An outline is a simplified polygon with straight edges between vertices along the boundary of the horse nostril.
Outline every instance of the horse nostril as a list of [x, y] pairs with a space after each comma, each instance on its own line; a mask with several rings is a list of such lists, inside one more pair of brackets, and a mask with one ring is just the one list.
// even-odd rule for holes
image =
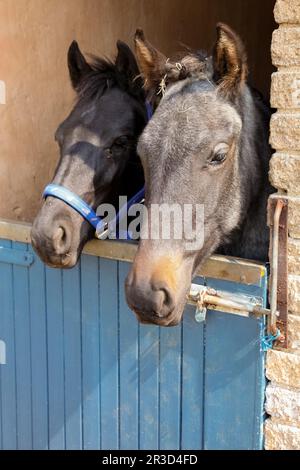
[[65, 241], [66, 237], [66, 235], [65, 231], [63, 227], [58, 227], [58, 228], [55, 235], [54, 234], [54, 238], [56, 238], [62, 241], [62, 242]]
[[152, 283], [152, 287], [154, 299], [156, 304], [156, 311], [159, 316], [165, 316], [169, 314], [173, 309], [175, 305], [174, 296], [170, 288], [166, 282], [162, 281], [155, 281], [155, 279]]
[[161, 320], [169, 316], [175, 308], [175, 295], [169, 285], [165, 281], [157, 279], [139, 279], [132, 270], [127, 277], [125, 284], [126, 299], [128, 304], [137, 314], [143, 321], [146, 317], [151, 322], [155, 323], [155, 320]]
[[70, 247], [70, 238], [68, 228], [65, 226], [61, 225], [55, 229], [52, 236], [53, 244], [56, 254], [66, 254]]

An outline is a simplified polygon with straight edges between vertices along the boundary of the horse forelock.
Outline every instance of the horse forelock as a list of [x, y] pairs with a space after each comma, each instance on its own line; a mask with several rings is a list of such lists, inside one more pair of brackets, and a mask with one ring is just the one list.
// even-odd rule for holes
[[165, 70], [162, 79], [163, 85], [161, 88], [167, 87], [167, 85], [174, 83], [179, 82], [188, 78], [193, 78], [201, 80], [210, 79], [212, 76], [212, 63], [211, 58], [206, 53], [199, 51], [201, 52], [190, 52], [186, 55], [181, 54], [180, 58], [173, 60], [167, 59], [165, 66]]
[[114, 63], [107, 59], [92, 56], [93, 60], [90, 64], [91, 70], [89, 73], [84, 76], [79, 86], [78, 93], [78, 101], [87, 101], [96, 100], [100, 98], [108, 88], [118, 84], [120, 80], [119, 74], [116, 67]]
[[[117, 87], [129, 94], [132, 95], [133, 93], [127, 78], [118, 68], [116, 64], [109, 59], [93, 56], [95, 55], [90, 55], [91, 59], [92, 59], [90, 63], [91, 71], [84, 76], [78, 90], [78, 100], [82, 102], [87, 101], [96, 101], [101, 98], [104, 93], [110, 88]], [[137, 95], [135, 92], [134, 96], [137, 100]]]

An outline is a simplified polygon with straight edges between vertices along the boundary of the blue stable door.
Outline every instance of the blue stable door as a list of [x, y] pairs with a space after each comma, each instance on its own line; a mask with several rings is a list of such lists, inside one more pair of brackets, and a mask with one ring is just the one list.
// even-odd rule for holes
[[[44, 266], [32, 250], [30, 245], [4, 240], [0, 242], [0, 449], [262, 449], [263, 404], [264, 398], [264, 355], [260, 349], [260, 341], [264, 331], [263, 320], [249, 319], [213, 311], [207, 313], [206, 323], [197, 323], [194, 318], [195, 308], [187, 306], [181, 326], [169, 328], [140, 325], [126, 305], [123, 286], [130, 264], [84, 255], [79, 265], [70, 271], [55, 270]], [[215, 279], [199, 278], [197, 282], [224, 290], [266, 298], [266, 273], [262, 268], [259, 282], [249, 285]]]

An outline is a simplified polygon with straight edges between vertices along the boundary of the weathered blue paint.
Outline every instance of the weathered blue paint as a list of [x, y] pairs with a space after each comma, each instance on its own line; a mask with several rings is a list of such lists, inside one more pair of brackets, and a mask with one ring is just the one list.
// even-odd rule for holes
[[30, 266], [33, 262], [34, 258], [31, 253], [28, 252], [28, 251], [17, 249], [8, 248], [4, 246], [0, 246], [0, 262], [2, 263], [6, 263], [24, 266]]
[[99, 259], [100, 267], [99, 290], [100, 306], [99, 310], [100, 318], [100, 395], [101, 411], [101, 432], [100, 436], [101, 448], [114, 450], [119, 448], [120, 436], [119, 401], [120, 397], [119, 382], [120, 369], [119, 354], [120, 347], [119, 340], [119, 322], [118, 263], [115, 261], [110, 261]]
[[[82, 396], [87, 398], [82, 401], [82, 435], [83, 439], [82, 444], [84, 449], [88, 450], [95, 449], [100, 449], [101, 420], [100, 401], [100, 374], [99, 370], [100, 358], [100, 330], [98, 297], [99, 281], [99, 268], [97, 260], [90, 256], [83, 256], [81, 263], [81, 295], [82, 355], [81, 359], [82, 381]], [[85, 364], [89, 364], [88, 368]]]
[[[206, 324], [198, 324], [194, 319], [194, 308], [187, 307], [183, 323], [174, 329], [139, 325], [125, 303], [123, 284], [129, 268], [129, 264], [85, 255], [76, 269], [64, 272], [45, 267], [33, 252], [31, 246], [2, 240], [0, 246], [8, 250], [24, 252], [33, 257], [33, 264], [27, 265], [6, 261], [0, 263], [0, 340], [5, 342], [7, 365], [0, 365], [0, 448], [5, 449], [135, 449], [260, 449], [262, 445], [262, 433], [264, 386], [264, 356], [260, 349], [260, 341], [263, 331], [263, 320], [248, 319], [217, 312], [208, 312]], [[197, 279], [201, 283], [235, 292], [242, 292], [265, 298], [266, 278], [264, 273], [258, 286], [240, 284], [211, 279]]]
[[[14, 312], [13, 289], [13, 270], [12, 265], [4, 263], [0, 263], [0, 297], [1, 301], [0, 318], [0, 338], [6, 343], [6, 360], [7, 364], [4, 366], [0, 365], [0, 396], [1, 408], [0, 412], [1, 416], [1, 431], [2, 437], [1, 444], [1, 448], [6, 449], [17, 449], [17, 413], [16, 388], [16, 362], [15, 339], [15, 323]], [[10, 248], [12, 244], [10, 241], [3, 240], [0, 245]]]

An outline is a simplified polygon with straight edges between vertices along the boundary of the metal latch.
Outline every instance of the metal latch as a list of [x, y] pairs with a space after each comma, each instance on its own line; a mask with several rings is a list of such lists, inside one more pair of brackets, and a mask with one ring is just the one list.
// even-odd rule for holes
[[287, 347], [287, 314], [288, 310], [287, 299], [287, 247], [288, 231], [287, 227], [288, 207], [288, 199], [281, 196], [273, 195], [269, 197], [268, 206], [268, 224], [271, 230], [271, 236], [270, 251], [269, 255], [271, 267], [270, 292], [270, 309], [263, 308], [261, 299], [241, 294], [235, 294], [223, 291], [217, 291], [208, 287], [194, 284], [192, 284], [188, 298], [188, 302], [196, 305], [196, 312], [195, 316], [196, 320], [200, 322], [205, 320], [207, 308], [220, 311], [234, 314], [246, 317], [267, 315], [268, 319], [267, 323], [269, 336], [265, 337], [267, 341], [277, 341], [281, 347]]
[[196, 321], [201, 322], [205, 320], [207, 309], [220, 311], [245, 317], [256, 316], [256, 317], [270, 314], [270, 310], [262, 307], [262, 298], [250, 296], [245, 294], [234, 294], [230, 292], [216, 290], [210, 287], [194, 284], [192, 284], [188, 298], [188, 303], [195, 305], [196, 309], [195, 317]]

